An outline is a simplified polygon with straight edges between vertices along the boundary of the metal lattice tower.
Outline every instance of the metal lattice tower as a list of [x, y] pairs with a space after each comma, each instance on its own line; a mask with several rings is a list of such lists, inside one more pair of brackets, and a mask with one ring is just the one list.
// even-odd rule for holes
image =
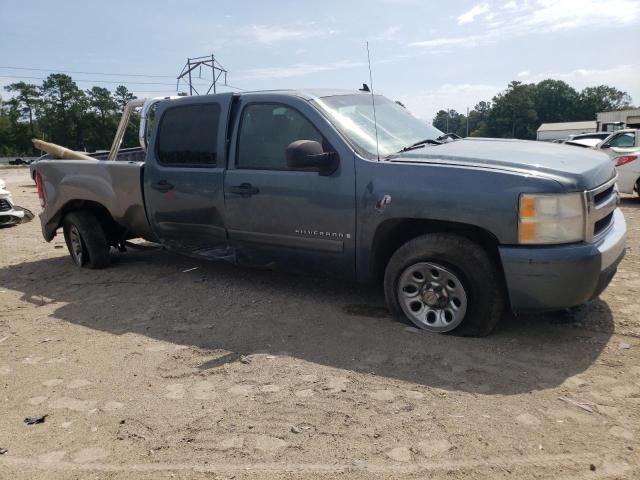
[[211, 74], [211, 78], [205, 78], [210, 84], [206, 92], [207, 95], [213, 90], [214, 95], [216, 92], [216, 86], [222, 75], [224, 75], [224, 84], [226, 84], [227, 78], [227, 70], [215, 59], [215, 55], [213, 54], [207, 56], [188, 58], [186, 63], [177, 78], [177, 82], [176, 89], [178, 89], [181, 80], [185, 81], [188, 85], [190, 95], [196, 94], [200, 94], [194, 85], [192, 71], [199, 69], [197, 78], [202, 78], [202, 67], [204, 66], [206, 70], [210, 70]]

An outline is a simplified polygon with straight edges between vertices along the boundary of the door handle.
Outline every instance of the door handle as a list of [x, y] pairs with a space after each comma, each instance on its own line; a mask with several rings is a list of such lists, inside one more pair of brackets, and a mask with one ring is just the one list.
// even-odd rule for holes
[[174, 187], [175, 186], [169, 183], [165, 180], [160, 180], [159, 182], [151, 183], [151, 187], [154, 189], [163, 193], [165, 193], [173, 189]]
[[230, 187], [230, 192], [236, 194], [243, 196], [250, 196], [259, 193], [259, 189], [249, 183], [242, 183], [242, 184], [235, 186]]

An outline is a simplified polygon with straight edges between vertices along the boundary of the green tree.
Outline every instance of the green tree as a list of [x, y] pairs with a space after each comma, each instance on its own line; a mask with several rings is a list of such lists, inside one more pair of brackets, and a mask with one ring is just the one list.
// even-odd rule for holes
[[538, 125], [535, 107], [535, 98], [536, 88], [535, 84], [526, 84], [516, 81], [512, 81], [506, 91], [495, 96], [492, 101], [493, 106], [488, 117], [488, 133], [493, 137], [531, 139], [535, 138]]
[[43, 130], [47, 132], [47, 137], [54, 142], [73, 149], [83, 149], [84, 119], [88, 104], [86, 96], [69, 75], [62, 74], [51, 74], [44, 80], [40, 90], [44, 100], [42, 111], [42, 118]]
[[29, 132], [32, 137], [36, 137], [35, 124], [36, 109], [41, 105], [41, 95], [36, 85], [27, 83], [20, 81], [4, 87], [6, 91], [15, 94], [12, 99], [15, 109], [19, 112], [21, 116], [28, 120], [29, 124]]
[[491, 102], [481, 101], [469, 112], [469, 136], [478, 137], [483, 137], [488, 135], [487, 121], [491, 110]]
[[10, 117], [8, 104], [0, 98], [0, 155], [7, 156], [18, 153], [16, 150], [15, 140], [13, 134], [13, 123]]
[[121, 113], [128, 102], [132, 100], [138, 98], [133, 94], [123, 85], [118, 86], [113, 94], [113, 98], [118, 106]]
[[578, 92], [566, 83], [559, 80], [547, 79], [538, 83], [535, 88], [535, 108], [539, 123], [560, 122], [579, 120], [579, 114], [576, 107], [578, 102]]
[[448, 110], [442, 110], [438, 111], [432, 122], [435, 127], [446, 133], [456, 133], [462, 136], [466, 136], [466, 116], [457, 112], [456, 110], [452, 109]]
[[577, 111], [579, 117], [584, 120], [595, 120], [597, 113], [601, 112], [618, 110], [630, 107], [631, 103], [631, 98], [628, 93], [606, 85], [591, 87], [586, 87], [579, 93]]
[[83, 139], [84, 143], [90, 151], [100, 149], [106, 149], [110, 147], [115, 132], [117, 128], [118, 106], [110, 91], [105, 88], [95, 86], [86, 91], [88, 107], [85, 121], [86, 127], [86, 134]]

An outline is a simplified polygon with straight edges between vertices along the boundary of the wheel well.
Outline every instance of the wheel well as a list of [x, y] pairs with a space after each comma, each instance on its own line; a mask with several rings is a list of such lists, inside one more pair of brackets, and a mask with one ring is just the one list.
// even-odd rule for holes
[[113, 219], [108, 209], [101, 204], [90, 200], [73, 200], [64, 205], [64, 206], [59, 213], [59, 226], [61, 226], [64, 218], [69, 212], [80, 210], [87, 210], [92, 212], [96, 217], [104, 229], [108, 241], [110, 245], [117, 245], [122, 235], [122, 229]]
[[452, 233], [468, 238], [482, 247], [492, 259], [497, 261], [502, 274], [501, 264], [498, 249], [498, 240], [493, 234], [477, 226], [455, 222], [436, 220], [414, 219], [392, 219], [384, 222], [377, 227], [372, 246], [372, 277], [375, 282], [379, 282], [383, 278], [386, 267], [393, 253], [404, 244], [415, 237], [429, 233]]

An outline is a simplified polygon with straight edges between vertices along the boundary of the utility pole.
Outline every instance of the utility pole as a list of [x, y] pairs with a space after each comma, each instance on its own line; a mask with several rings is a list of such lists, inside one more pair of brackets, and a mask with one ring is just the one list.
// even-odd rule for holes
[[447, 110], [446, 125], [446, 132], [444, 133], [449, 133], [449, 121], [450, 113], [450, 109], [448, 106]]
[[208, 95], [212, 89], [214, 94], [217, 93], [216, 86], [221, 76], [224, 75], [224, 83], [226, 86], [227, 78], [227, 70], [215, 59], [215, 55], [213, 54], [207, 56], [188, 58], [186, 63], [177, 78], [177, 82], [176, 89], [178, 89], [180, 81], [182, 80], [188, 83], [189, 91], [189, 95], [200, 94], [193, 82], [192, 73], [197, 67], [199, 70], [198, 78], [202, 78], [202, 66], [211, 71], [211, 78], [204, 78], [210, 82], [210, 84], [206, 92]]
[[469, 107], [467, 107], [466, 122], [466, 137], [470, 136], [469, 135]]

